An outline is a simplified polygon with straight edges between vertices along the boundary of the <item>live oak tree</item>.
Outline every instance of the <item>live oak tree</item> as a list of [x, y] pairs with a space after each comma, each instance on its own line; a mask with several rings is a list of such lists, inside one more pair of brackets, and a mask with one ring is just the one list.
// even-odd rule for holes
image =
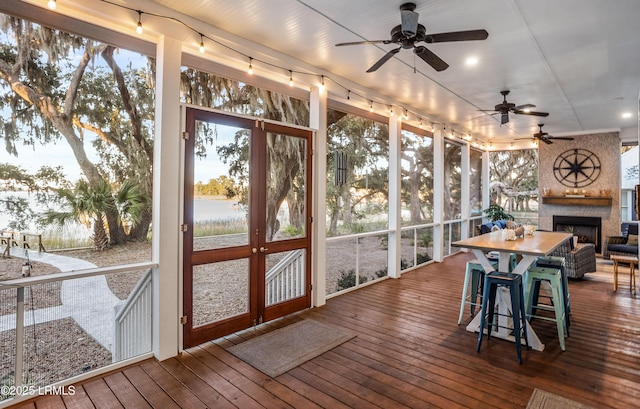
[[[122, 185], [126, 180], [137, 185], [142, 195], [150, 195], [152, 187], [151, 169], [153, 153], [152, 130], [153, 122], [153, 63], [151, 59], [148, 66], [136, 68], [130, 66], [124, 71], [118, 64], [114, 55], [117, 51], [115, 47], [4, 15], [0, 21], [4, 34], [0, 49], [0, 111], [10, 116], [0, 116], [6, 152], [18, 156], [20, 145], [35, 147], [37, 143], [67, 143], [89, 187], [97, 189], [101, 186]], [[104, 218], [111, 243], [122, 243], [127, 240], [138, 240], [146, 238], [151, 220], [151, 205], [147, 207], [136, 222], [128, 227], [114, 202], [105, 208]], [[97, 136], [93, 146], [99, 156], [99, 160], [92, 160], [88, 152], [88, 132]]]

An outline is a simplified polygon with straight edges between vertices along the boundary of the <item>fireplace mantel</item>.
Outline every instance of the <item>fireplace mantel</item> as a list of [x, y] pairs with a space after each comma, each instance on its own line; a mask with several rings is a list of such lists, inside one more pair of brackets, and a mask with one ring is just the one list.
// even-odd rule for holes
[[612, 206], [612, 197], [589, 196], [583, 197], [552, 196], [542, 196], [542, 204], [560, 205], [571, 206]]

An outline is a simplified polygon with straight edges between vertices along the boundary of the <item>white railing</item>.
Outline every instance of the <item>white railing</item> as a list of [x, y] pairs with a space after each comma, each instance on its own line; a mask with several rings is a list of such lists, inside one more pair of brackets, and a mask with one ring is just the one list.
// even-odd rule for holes
[[153, 306], [152, 289], [152, 269], [148, 269], [138, 282], [123, 305], [115, 305], [114, 336], [112, 360], [116, 362], [136, 356], [151, 350], [152, 328], [152, 310]]
[[[2, 347], [7, 354], [0, 356], [0, 385], [8, 390], [22, 386], [39, 387], [50, 385], [97, 370], [103, 370], [114, 364], [114, 348], [119, 342], [125, 345], [118, 359], [121, 361], [132, 356], [134, 349], [125, 346], [132, 343], [128, 338], [134, 337], [138, 356], [152, 351], [150, 293], [151, 269], [157, 267], [157, 263], [143, 262], [127, 265], [103, 268], [93, 268], [8, 280], [0, 282], [0, 299], [4, 300], [0, 308], [0, 336], [4, 341]], [[109, 289], [106, 277], [118, 273], [133, 273], [145, 270], [145, 277], [136, 286], [124, 304]], [[115, 342], [114, 319], [117, 314], [124, 328], [119, 329], [121, 341]], [[0, 400], [20, 398], [16, 395], [2, 393]], [[119, 304], [125, 305], [114, 315], [114, 307]]]
[[301, 296], [305, 294], [305, 252], [302, 248], [290, 252], [273, 267], [267, 273], [265, 277], [265, 289], [266, 305], [272, 305], [283, 301]]

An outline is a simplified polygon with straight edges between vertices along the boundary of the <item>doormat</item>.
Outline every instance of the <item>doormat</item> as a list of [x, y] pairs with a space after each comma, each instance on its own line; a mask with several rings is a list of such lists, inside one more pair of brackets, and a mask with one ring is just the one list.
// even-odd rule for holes
[[330, 350], [356, 336], [335, 327], [328, 326], [317, 321], [307, 319], [273, 331], [236, 345], [226, 349], [231, 353], [252, 366], [271, 377], [276, 377], [301, 364], [321, 354]]
[[526, 409], [593, 409], [592, 407], [566, 398], [536, 388], [532, 394]]

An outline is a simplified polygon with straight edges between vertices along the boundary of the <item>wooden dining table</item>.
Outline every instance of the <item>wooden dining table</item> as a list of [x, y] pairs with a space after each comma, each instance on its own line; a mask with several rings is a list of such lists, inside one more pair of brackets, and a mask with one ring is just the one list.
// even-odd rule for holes
[[[572, 233], [564, 232], [533, 231], [533, 234], [526, 234], [513, 240], [504, 240], [502, 230], [492, 232], [453, 242], [451, 246], [470, 249], [484, 268], [487, 274], [495, 270], [490, 259], [498, 255], [498, 270], [502, 272], [509, 272], [522, 275], [535, 261], [537, 257], [549, 255], [557, 248], [572, 237]], [[512, 321], [508, 316], [511, 311], [511, 304], [508, 289], [502, 287], [496, 298], [496, 307], [499, 314], [497, 330], [492, 331], [491, 335], [512, 341], [516, 339], [511, 335]], [[530, 325], [526, 325], [529, 345], [532, 349], [540, 351], [544, 350], [544, 345], [537, 336]], [[480, 321], [481, 315], [477, 314], [467, 326], [467, 331], [476, 332], [480, 331]], [[509, 267], [510, 258], [512, 253], [520, 256], [516, 265], [510, 272]]]

